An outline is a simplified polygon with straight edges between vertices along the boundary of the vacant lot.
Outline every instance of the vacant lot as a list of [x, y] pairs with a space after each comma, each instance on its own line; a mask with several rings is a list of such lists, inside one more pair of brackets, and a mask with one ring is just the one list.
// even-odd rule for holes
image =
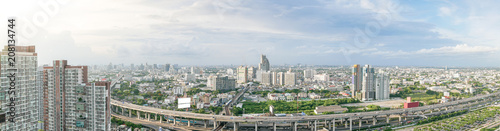
[[340, 106], [360, 106], [377, 105], [383, 107], [389, 107], [387, 108], [394, 107], [398, 107], [407, 100], [397, 98], [396, 99], [380, 101], [369, 101], [362, 103], [357, 103], [343, 104]]

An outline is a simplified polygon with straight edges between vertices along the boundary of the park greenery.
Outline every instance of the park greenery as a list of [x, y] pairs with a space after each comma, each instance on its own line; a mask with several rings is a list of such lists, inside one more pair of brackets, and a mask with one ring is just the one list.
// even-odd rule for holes
[[[252, 102], [248, 101], [242, 102], [243, 104], [243, 110], [244, 108], [246, 114], [255, 113], [265, 113], [269, 111], [269, 106], [273, 105], [274, 107], [274, 112], [277, 113], [284, 113], [289, 114], [294, 113], [303, 112], [309, 115], [314, 115], [314, 111], [317, 106], [326, 106], [343, 104], [352, 103], [356, 103], [360, 102], [359, 100], [350, 98], [344, 98], [340, 99], [333, 99], [321, 100], [299, 101], [289, 101], [291, 102], [283, 101], [274, 101]], [[235, 108], [232, 110], [240, 110], [236, 108]]]
[[122, 125], [126, 125], [127, 127], [131, 127], [133, 131], [135, 128], [140, 128], [144, 127], [140, 124], [135, 124], [131, 122], [127, 121], [124, 121], [118, 118], [114, 117], [112, 117], [111, 121], [113, 124]]

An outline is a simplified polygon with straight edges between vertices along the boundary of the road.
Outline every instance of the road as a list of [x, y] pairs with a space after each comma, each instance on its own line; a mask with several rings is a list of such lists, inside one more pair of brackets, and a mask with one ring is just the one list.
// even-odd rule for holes
[[336, 114], [323, 115], [305, 116], [299, 116], [277, 117], [260, 117], [250, 118], [238, 116], [226, 116], [218, 115], [202, 114], [187, 112], [168, 110], [144, 106], [137, 105], [129, 103], [117, 101], [118, 100], [111, 100], [111, 104], [114, 106], [124, 107], [124, 108], [157, 114], [179, 117], [207, 120], [214, 120], [226, 122], [260, 122], [264, 121], [269, 122], [285, 122], [306, 121], [323, 120], [327, 120], [345, 118], [359, 118], [376, 116], [393, 115], [410, 113], [414, 112], [427, 111], [433, 109], [439, 109], [444, 110], [444, 108], [459, 104], [463, 104], [469, 102], [475, 101], [484, 98], [492, 96], [499, 95], [500, 92], [492, 93], [493, 94], [477, 96], [447, 103], [427, 106], [418, 107], [406, 109], [399, 109], [383, 111], [373, 112], [354, 113]]

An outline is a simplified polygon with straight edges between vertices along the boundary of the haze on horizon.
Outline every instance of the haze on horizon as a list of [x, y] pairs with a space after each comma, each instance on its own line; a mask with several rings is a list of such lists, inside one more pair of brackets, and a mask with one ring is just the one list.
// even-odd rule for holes
[[[35, 45], [37, 49], [39, 65], [48, 64], [57, 59], [66, 59], [73, 65], [148, 63], [190, 65], [257, 65], [261, 54], [266, 54], [271, 65], [294, 64], [298, 63], [310, 65], [345, 65], [360, 64], [404, 66], [499, 66], [500, 30], [496, 30], [500, 23], [500, 10], [498, 1], [478, 1], [470, 0], [448, 1], [373, 0], [293, 1], [237, 1], [233, 0], [183, 1], [114, 0], [108, 1], [86, 0], [58, 0], [62, 3], [52, 0], [22, 0], [20, 1], [3, 1], [0, 5], [1, 18], [0, 25], [7, 25], [6, 19], [14, 15], [18, 20], [18, 32], [24, 34], [23, 26], [32, 25], [36, 31], [31, 37], [24, 35], [20, 42], [24, 45]], [[56, 3], [55, 7], [45, 8], [45, 1]], [[0, 37], [1, 40], [7, 40], [5, 31]], [[33, 17], [45, 14], [47, 19]], [[5, 26], [0, 26], [0, 30], [7, 30]]]

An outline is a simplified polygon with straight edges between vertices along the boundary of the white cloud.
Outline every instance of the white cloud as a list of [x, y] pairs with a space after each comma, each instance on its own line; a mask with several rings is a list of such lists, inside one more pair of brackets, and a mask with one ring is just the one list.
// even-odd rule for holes
[[400, 51], [402, 50], [396, 51], [377, 51], [369, 53], [365, 53], [365, 55], [380, 55], [390, 57], [405, 57], [417, 55], [418, 56], [432, 56], [436, 57], [441, 56], [461, 56], [466, 55], [483, 54], [487, 54], [485, 55], [496, 53], [500, 49], [496, 47], [480, 46], [470, 46], [466, 44], [459, 44], [461, 45], [451, 46], [446, 46], [438, 48], [421, 49], [416, 51]]

